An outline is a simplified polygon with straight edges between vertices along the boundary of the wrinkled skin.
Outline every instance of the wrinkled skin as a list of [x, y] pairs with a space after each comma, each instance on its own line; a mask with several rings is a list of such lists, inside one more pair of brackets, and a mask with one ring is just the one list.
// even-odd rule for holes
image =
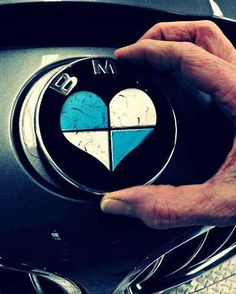
[[[115, 57], [137, 64], [148, 66], [161, 70], [178, 72], [186, 78], [199, 89], [211, 95], [217, 104], [233, 123], [236, 129], [236, 50], [230, 42], [216, 25], [209, 21], [197, 21], [193, 22], [183, 22], [159, 23], [146, 32], [135, 44], [120, 49], [115, 52]], [[219, 226], [236, 225], [236, 135], [234, 143], [224, 163], [217, 173], [205, 183], [198, 185], [188, 185], [176, 187], [168, 185], [162, 185], [138, 186], [106, 194], [103, 198], [101, 204], [101, 209], [106, 213], [125, 215], [141, 219], [147, 226], [158, 229], [195, 225], [214, 225]]]

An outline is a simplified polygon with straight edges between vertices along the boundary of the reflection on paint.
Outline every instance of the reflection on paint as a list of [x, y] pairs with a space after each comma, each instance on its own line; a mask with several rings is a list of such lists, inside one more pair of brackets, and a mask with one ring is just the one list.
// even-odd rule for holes
[[209, 3], [212, 9], [213, 15], [217, 16], [222, 17], [224, 16], [222, 11], [219, 6], [216, 2], [217, 1], [211, 0], [209, 0]]
[[41, 66], [45, 66], [58, 60], [59, 58], [59, 54], [49, 54], [45, 55], [42, 55], [41, 64]]

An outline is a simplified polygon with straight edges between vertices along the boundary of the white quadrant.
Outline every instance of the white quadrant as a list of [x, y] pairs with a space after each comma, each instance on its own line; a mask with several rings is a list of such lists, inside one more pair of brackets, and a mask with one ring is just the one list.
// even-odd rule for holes
[[152, 101], [148, 95], [144, 91], [134, 88], [129, 88], [124, 90], [123, 90], [116, 94], [111, 101], [109, 106], [110, 114], [110, 124], [111, 128], [137, 127], [155, 126], [157, 121], [157, 116], [155, 107]]
[[77, 132], [63, 132], [64, 135], [68, 141], [78, 148], [87, 153], [91, 155], [97, 159], [106, 166], [108, 170], [110, 170], [109, 141], [109, 132], [107, 131], [81, 131]]

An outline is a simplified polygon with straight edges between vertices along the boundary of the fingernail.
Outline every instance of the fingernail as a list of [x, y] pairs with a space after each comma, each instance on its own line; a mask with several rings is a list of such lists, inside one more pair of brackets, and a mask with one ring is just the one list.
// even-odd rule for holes
[[123, 201], [111, 199], [104, 199], [103, 201], [102, 199], [100, 206], [101, 206], [101, 210], [106, 213], [123, 215], [130, 216], [134, 216], [135, 214], [132, 206], [129, 204]]

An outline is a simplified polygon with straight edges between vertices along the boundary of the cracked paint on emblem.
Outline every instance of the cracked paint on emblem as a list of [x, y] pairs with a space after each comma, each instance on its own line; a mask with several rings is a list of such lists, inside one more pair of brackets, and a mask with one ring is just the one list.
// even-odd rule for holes
[[139, 127], [150, 126], [155, 126], [157, 121], [157, 117], [155, 107], [152, 101], [148, 95], [144, 91], [134, 88], [130, 88], [121, 91], [115, 95], [111, 101], [109, 106], [110, 110], [110, 124], [111, 128]]
[[109, 141], [108, 132], [106, 131], [87, 131], [85, 132], [65, 132], [64, 135], [70, 143], [82, 150], [91, 155], [97, 159], [101, 162], [110, 170], [109, 149]]
[[103, 129], [108, 127], [108, 119], [107, 108], [105, 104], [100, 97], [93, 93], [88, 91], [81, 91], [73, 94], [67, 99], [63, 106], [61, 112], [60, 125], [62, 131], [85, 130], [90, 129]]
[[89, 154], [97, 159], [106, 166], [107, 169], [113, 171], [119, 164], [130, 152], [136, 148], [153, 132], [157, 122], [157, 116], [155, 107], [149, 96], [143, 91], [134, 88], [130, 88], [121, 91], [113, 97], [109, 105], [109, 113], [110, 117], [108, 119], [108, 111], [107, 107], [101, 98], [92, 92], [86, 91], [76, 92], [67, 99], [62, 108], [60, 120], [61, 129], [66, 139], [72, 144], [81, 150]]

